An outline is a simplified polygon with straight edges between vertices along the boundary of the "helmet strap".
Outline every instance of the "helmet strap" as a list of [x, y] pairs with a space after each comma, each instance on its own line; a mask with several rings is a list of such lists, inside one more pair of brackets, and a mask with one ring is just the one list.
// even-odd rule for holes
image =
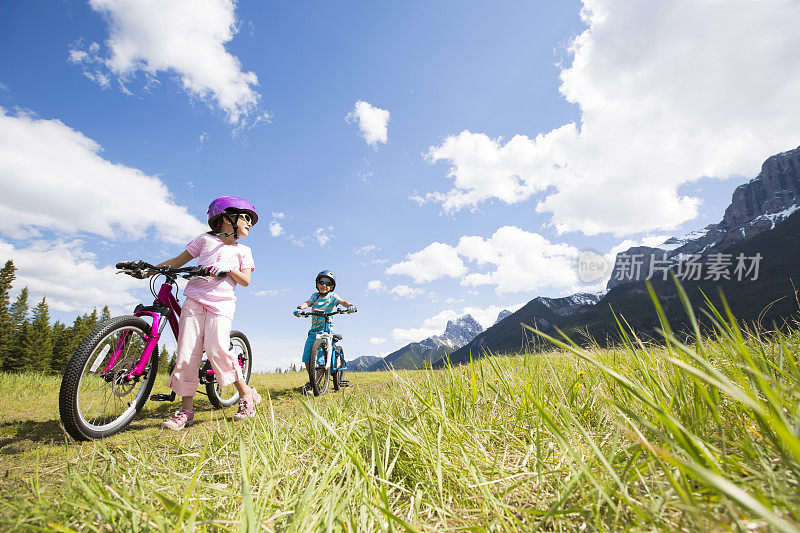
[[228, 237], [232, 237], [236, 240], [238, 240], [238, 221], [239, 215], [235, 214], [233, 218], [227, 213], [223, 213], [223, 217], [229, 221], [233, 229], [233, 232], [220, 232], [220, 235]]

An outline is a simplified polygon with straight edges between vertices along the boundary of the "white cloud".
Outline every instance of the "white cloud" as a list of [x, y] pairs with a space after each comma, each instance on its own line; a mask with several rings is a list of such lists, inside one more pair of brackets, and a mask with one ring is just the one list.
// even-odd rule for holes
[[0, 106], [0, 232], [16, 238], [37, 235], [37, 228], [48, 228], [67, 234], [88, 232], [112, 239], [141, 238], [152, 232], [157, 239], [182, 244], [206, 229], [206, 225], [188, 213], [185, 207], [176, 205], [166, 185], [156, 177], [147, 175], [139, 170], [110, 162], [100, 156], [101, 147], [94, 141], [57, 120], [45, 120], [23, 115], [11, 116]]
[[363, 245], [365, 246], [358, 247], [354, 250], [356, 255], [361, 255], [380, 250], [381, 249], [374, 245]]
[[382, 109], [360, 100], [355, 103], [354, 110], [347, 114], [346, 119], [347, 123], [357, 123], [361, 134], [365, 140], [372, 148], [376, 148], [378, 143], [386, 143], [388, 139], [387, 126], [390, 116], [390, 111]]
[[377, 292], [382, 292], [385, 290], [381, 281], [379, 280], [370, 280], [367, 285], [367, 289], [368, 291]]
[[[232, 124], [240, 123], [243, 118], [256, 111], [260, 95], [255, 89], [258, 85], [256, 73], [243, 71], [239, 59], [224, 48], [235, 36], [237, 22], [234, 0], [90, 0], [91, 7], [105, 17], [109, 24], [109, 37], [105, 44], [111, 53], [106, 57], [100, 56], [100, 47], [93, 42], [87, 51], [80, 49], [80, 41], [70, 51], [70, 61], [85, 65], [84, 74], [91, 78], [103, 68], [118, 78], [124, 91], [124, 83], [137, 73], [143, 73], [152, 83], [160, 73], [177, 74], [182, 87], [190, 96], [212, 103], [225, 113]], [[269, 115], [259, 114], [257, 120], [269, 120]]]
[[329, 226], [328, 228], [319, 228], [315, 231], [313, 236], [319, 245], [320, 246], [325, 246], [331, 239], [333, 236], [329, 233], [333, 230], [333, 226]]
[[404, 261], [390, 266], [385, 272], [390, 275], [409, 275], [418, 283], [431, 281], [446, 276], [457, 278], [465, 274], [466, 269], [456, 250], [452, 247], [442, 243], [434, 242], [421, 251], [407, 255]]
[[469, 314], [485, 329], [487, 329], [495, 323], [500, 312], [507, 309], [513, 313], [522, 307], [525, 303], [516, 303], [514, 304], [506, 305], [504, 306], [492, 305], [485, 308], [480, 308], [472, 306], [468, 306], [462, 309], [461, 315]]
[[285, 214], [282, 212], [272, 212], [272, 217], [275, 219], [283, 219], [285, 218]]
[[381, 267], [389, 261], [385, 259], [373, 259], [371, 260], [366, 262], [362, 262], [361, 265], [367, 267]]
[[275, 220], [270, 222], [269, 227], [270, 234], [274, 237], [277, 237], [284, 233], [284, 228], [280, 223]]
[[369, 343], [377, 345], [385, 343], [387, 339], [383, 337], [372, 337], [369, 339]]
[[534, 291], [547, 287], [568, 288], [574, 287], [578, 281], [575, 262], [579, 254], [578, 249], [566, 244], [553, 244], [539, 234], [528, 232], [513, 226], [500, 227], [488, 240], [478, 236], [465, 236], [460, 239], [457, 248], [459, 254], [480, 266], [491, 265], [494, 269], [484, 273], [471, 273], [464, 278], [462, 284], [468, 286], [493, 285], [498, 294]]
[[145, 288], [148, 282], [117, 274], [113, 266], [98, 267], [96, 263], [96, 256], [84, 250], [82, 241], [78, 240], [51, 243], [35, 240], [23, 248], [16, 248], [9, 243], [0, 241], [0, 257], [3, 263], [10, 258], [17, 268], [17, 278], [13, 285], [16, 290], [29, 287], [31, 308], [45, 295], [49, 306], [52, 310], [75, 312], [85, 312], [108, 305], [115, 314], [127, 313], [141, 300], [133, 295], [133, 291]]
[[434, 335], [439, 335], [444, 332], [446, 325], [449, 320], [454, 320], [460, 316], [455, 310], [444, 310], [434, 316], [424, 320], [422, 325], [418, 328], [411, 328], [407, 329], [397, 328], [393, 329], [391, 336], [394, 340], [402, 342], [417, 342]]
[[[454, 246], [436, 242], [422, 250], [408, 255], [405, 261], [393, 265], [386, 270], [386, 274], [402, 274], [410, 276], [418, 283], [431, 281], [447, 276], [459, 279], [461, 284], [467, 286], [493, 285], [498, 294], [535, 291], [547, 287], [574, 289], [578, 281], [575, 265], [580, 250], [567, 244], [554, 244], [538, 234], [525, 231], [512, 225], [499, 228], [488, 240], [478, 236], [465, 236], [460, 238], [458, 244]], [[486, 272], [469, 272], [464, 260], [473, 262], [479, 268], [490, 267]]]
[[269, 297], [283, 295], [288, 293], [290, 289], [271, 289], [267, 290], [263, 290], [253, 293], [257, 296], [265, 296]]
[[657, 247], [662, 244], [672, 236], [662, 234], [660, 235], [647, 235], [637, 239], [625, 239], [613, 247], [608, 253], [612, 258], [612, 262], [616, 255], [616, 254], [624, 251], [632, 247], [638, 247], [642, 246], [651, 247]]
[[425, 294], [425, 290], [416, 288], [412, 288], [405, 285], [399, 285], [388, 291], [393, 295], [400, 298], [408, 298], [413, 299], [420, 295]]
[[466, 130], [429, 149], [429, 161], [449, 161], [453, 188], [447, 193], [429, 193], [425, 200], [440, 202], [447, 212], [474, 206], [491, 198], [515, 204], [551, 187], [537, 206], [537, 212], [550, 213], [558, 232], [577, 231], [590, 235], [608, 231], [618, 235], [673, 228], [697, 215], [699, 199], [678, 194], [679, 186], [705, 176], [723, 178], [735, 175], [755, 175], [762, 161], [769, 155], [795, 147], [800, 137], [800, 101], [795, 96], [800, 93], [800, 33], [794, 30], [800, 15], [800, 4], [790, 1], [722, 3], [715, 1], [654, 3], [619, 0], [585, 0], [582, 16], [588, 28], [571, 43], [572, 64], [561, 72], [561, 94], [581, 108], [580, 124], [569, 124], [533, 138], [518, 134], [506, 142]]

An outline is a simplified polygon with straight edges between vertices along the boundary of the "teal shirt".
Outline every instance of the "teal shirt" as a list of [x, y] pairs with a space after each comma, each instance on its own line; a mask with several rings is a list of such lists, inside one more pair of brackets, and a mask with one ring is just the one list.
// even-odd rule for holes
[[[318, 292], [313, 293], [307, 301], [311, 302], [311, 309], [315, 311], [331, 312], [331, 311], [335, 310], [340, 301], [339, 297], [333, 291], [328, 293], [325, 297], [321, 297]], [[324, 328], [325, 321], [324, 317], [313, 316], [312, 319], [312, 324], [311, 329], [318, 331]], [[329, 325], [333, 325], [332, 320], [331, 320]]]

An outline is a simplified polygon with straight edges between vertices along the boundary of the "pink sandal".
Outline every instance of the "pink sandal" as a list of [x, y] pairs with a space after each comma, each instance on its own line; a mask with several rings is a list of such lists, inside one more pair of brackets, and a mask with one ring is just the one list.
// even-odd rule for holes
[[189, 411], [182, 408], [175, 412], [172, 416], [163, 423], [162, 428], [171, 430], [179, 431], [192, 424], [194, 416], [194, 411]]
[[256, 412], [256, 405], [260, 404], [262, 399], [253, 386], [251, 389], [252, 393], [252, 398], [244, 398], [240, 399], [237, 412], [234, 415], [234, 420], [243, 420], [255, 416]]

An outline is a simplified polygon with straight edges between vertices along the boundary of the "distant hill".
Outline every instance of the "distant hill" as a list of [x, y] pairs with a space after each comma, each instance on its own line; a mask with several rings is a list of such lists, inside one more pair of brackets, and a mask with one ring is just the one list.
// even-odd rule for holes
[[423, 367], [441, 359], [471, 340], [478, 334], [482, 332], [483, 328], [471, 315], [467, 314], [455, 320], [449, 321], [443, 334], [430, 337], [422, 341], [411, 343], [377, 361], [367, 369], [371, 371], [378, 370], [385, 370], [389, 368], [400, 369], [414, 369]]
[[379, 356], [362, 356], [347, 362], [348, 369], [351, 371], [364, 371], [371, 366], [381, 359]]
[[[798, 303], [795, 291], [800, 289], [800, 211], [790, 216], [771, 230], [760, 233], [746, 241], [729, 246], [721, 251], [733, 261], [740, 254], [744, 257], [761, 256], [757, 279], [722, 279], [718, 281], [706, 280], [683, 280], [682, 284], [699, 318], [708, 325], [708, 320], [698, 311], [706, 307], [702, 292], [720, 309], [719, 290], [723, 292], [736, 319], [748, 322], [760, 321], [763, 326], [770, 327], [798, 314]], [[658, 322], [644, 282], [638, 281], [616, 286], [603, 297], [598, 304], [557, 324], [559, 328], [571, 333], [586, 332], [601, 343], [618, 341], [617, 327], [611, 310], [620, 315], [638, 332], [655, 334]], [[680, 302], [673, 281], [659, 278], [650, 280], [673, 327], [678, 328], [686, 325], [687, 318]], [[703, 265], [707, 266], [714, 259], [713, 254], [703, 255]]]
[[[591, 306], [599, 300], [599, 296], [583, 293], [562, 298], [555, 298], [537, 297], [515, 312], [508, 315], [480, 334], [463, 346], [449, 355], [449, 359], [452, 364], [461, 364], [469, 361], [470, 353], [474, 357], [487, 351], [494, 353], [514, 353], [531, 349], [534, 341], [529, 331], [520, 324], [544, 328], [548, 328], [552, 325], [560, 322], [566, 317]], [[441, 359], [434, 362], [434, 366], [440, 366], [445, 362]]]

